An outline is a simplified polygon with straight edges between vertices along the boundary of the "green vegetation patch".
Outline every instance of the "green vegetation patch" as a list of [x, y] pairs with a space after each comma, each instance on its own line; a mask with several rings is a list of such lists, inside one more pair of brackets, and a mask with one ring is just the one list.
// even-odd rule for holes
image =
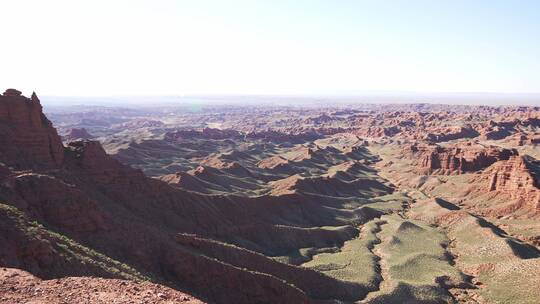
[[378, 260], [377, 256], [373, 254], [372, 250], [375, 244], [380, 241], [375, 234], [379, 231], [381, 222], [375, 219], [365, 224], [359, 237], [346, 242], [344, 244], [340, 251], [323, 253], [314, 256], [312, 260], [301, 265], [324, 273], [327, 275], [343, 281], [353, 282], [363, 284], [372, 290], [376, 289], [381, 278], [378, 268]]
[[104, 276], [134, 280], [139, 281], [147, 281], [152, 279], [129, 266], [106, 256], [88, 247], [82, 245], [64, 235], [49, 230], [38, 222], [29, 220], [24, 213], [13, 206], [0, 203], [0, 232], [6, 232], [7, 240], [21, 244], [40, 244], [40, 247], [49, 248], [53, 256], [53, 264], [49, 267], [51, 271], [45, 272], [52, 277], [73, 272], [73, 275], [78, 274], [98, 274]]
[[408, 220], [403, 219], [397, 215], [389, 215], [382, 218], [387, 221], [379, 237], [385, 241], [380, 246], [380, 251], [384, 256], [389, 267], [389, 275], [393, 280], [415, 285], [438, 285], [438, 278], [444, 278], [445, 284], [458, 285], [465, 282], [465, 276], [455, 267], [450, 264], [449, 256], [445, 249], [448, 245], [448, 240], [444, 233], [437, 228], [430, 226], [418, 221]]

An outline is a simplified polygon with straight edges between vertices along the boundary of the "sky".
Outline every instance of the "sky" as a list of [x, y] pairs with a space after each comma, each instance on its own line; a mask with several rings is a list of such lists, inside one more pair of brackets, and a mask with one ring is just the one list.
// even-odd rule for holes
[[437, 1], [409, 0], [364, 1], [360, 0], [215, 0], [96, 0], [90, 1], [68, 0], [0, 0], [0, 89], [14, 87], [26, 92], [35, 91], [42, 95], [75, 96], [225, 94], [290, 95], [351, 95], [368, 92], [479, 92], [540, 93], [540, 1], [462, 0]]

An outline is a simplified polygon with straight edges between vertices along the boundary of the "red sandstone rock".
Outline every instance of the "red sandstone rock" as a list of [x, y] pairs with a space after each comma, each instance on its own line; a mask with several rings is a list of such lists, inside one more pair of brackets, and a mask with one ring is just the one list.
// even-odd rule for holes
[[513, 155], [517, 155], [517, 151], [513, 150], [503, 149], [495, 147], [486, 147], [472, 144], [466, 145], [460, 144], [448, 147], [444, 147], [437, 145], [415, 145], [408, 147], [410, 157], [414, 158], [417, 166], [423, 172], [431, 174], [458, 174], [468, 172], [472, 172], [481, 170], [500, 160], [507, 160]]
[[60, 138], [49, 120], [43, 114], [40, 102], [34, 92], [31, 99], [20, 95], [18, 91], [14, 90], [8, 90], [0, 98], [0, 160], [11, 166], [21, 169], [34, 168], [51, 168], [60, 166], [62, 164], [64, 155], [64, 149]]
[[5, 96], [7, 96], [12, 97], [21, 96], [22, 92], [19, 91], [15, 89], [10, 88], [12, 89], [8, 89], [2, 94]]
[[507, 196], [516, 202], [511, 207], [507, 207], [509, 213], [519, 209], [525, 209], [529, 211], [531, 215], [535, 215], [540, 214], [540, 191], [536, 168], [533, 169], [532, 161], [520, 156], [512, 156], [508, 160], [499, 162], [490, 167], [484, 174], [489, 177], [489, 182], [485, 190]]

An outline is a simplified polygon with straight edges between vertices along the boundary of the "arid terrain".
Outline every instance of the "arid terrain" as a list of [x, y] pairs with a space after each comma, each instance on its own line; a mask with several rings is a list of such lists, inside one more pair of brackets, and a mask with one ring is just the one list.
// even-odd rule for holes
[[89, 106], [43, 107], [35, 92], [28, 98], [10, 88], [0, 98], [0, 303], [447, 303], [540, 303], [540, 107], [503, 107], [414, 104], [352, 104], [304, 106], [248, 105]]

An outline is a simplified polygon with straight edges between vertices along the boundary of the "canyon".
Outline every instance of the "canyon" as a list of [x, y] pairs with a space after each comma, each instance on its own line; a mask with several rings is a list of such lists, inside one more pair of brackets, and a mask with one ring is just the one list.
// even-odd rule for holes
[[540, 300], [540, 174], [540, 107], [434, 106], [426, 104], [377, 105], [373, 104], [323, 105], [311, 107], [259, 105], [169, 106], [119, 108], [84, 106], [45, 110], [35, 92], [28, 99], [19, 90], [7, 89], [0, 100], [0, 303], [105, 303], [117, 298], [118, 303], [536, 303]]

